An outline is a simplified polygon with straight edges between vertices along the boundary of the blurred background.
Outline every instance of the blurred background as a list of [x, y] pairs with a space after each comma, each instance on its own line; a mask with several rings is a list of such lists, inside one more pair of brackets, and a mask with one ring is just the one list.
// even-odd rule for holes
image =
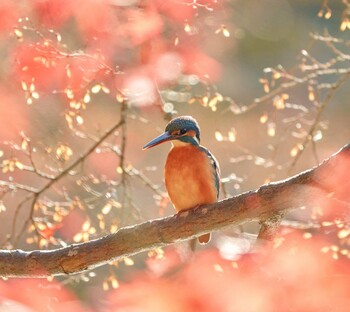
[[[163, 169], [170, 144], [165, 144], [143, 152], [142, 146], [163, 131], [167, 122], [174, 116], [191, 115], [199, 122], [201, 129], [201, 144], [209, 149], [219, 161], [223, 186], [220, 198], [239, 194], [269, 182], [283, 179], [318, 164], [350, 141], [347, 81], [337, 84], [347, 68], [348, 5], [346, 1], [289, 1], [285, 0], [187, 1], [113, 1], [23, 0], [18, 2], [4, 1], [0, 4], [0, 121], [1, 157], [0, 240], [3, 248], [55, 248], [74, 242], [81, 242], [113, 232], [121, 227], [172, 214], [174, 210], [167, 198], [163, 178]], [[87, 305], [96, 308], [102, 304], [105, 292], [128, 280], [136, 271], [149, 269], [146, 259], [158, 256], [163, 252], [159, 250], [151, 254], [141, 254], [87, 273], [58, 279]], [[201, 248], [227, 248], [232, 257], [250, 251], [258, 228], [257, 224], [253, 223], [215, 233], [210, 245]], [[23, 186], [41, 189], [77, 160], [77, 166], [36, 198], [25, 199], [33, 193]], [[88, 152], [93, 144], [122, 119], [126, 121], [95, 149]], [[307, 223], [311, 217], [309, 212], [290, 214], [289, 219]]]

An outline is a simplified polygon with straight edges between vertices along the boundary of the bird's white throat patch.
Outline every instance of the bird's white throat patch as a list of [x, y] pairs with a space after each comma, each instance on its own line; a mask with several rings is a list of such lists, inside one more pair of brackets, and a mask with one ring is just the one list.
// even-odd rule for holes
[[[171, 142], [174, 147], [183, 147], [191, 145], [191, 143], [190, 142], [186, 142], [179, 140], [172, 140]], [[194, 136], [193, 138], [197, 143], [198, 145], [199, 143], [199, 142], [197, 138], [197, 137]]]
[[171, 141], [171, 142], [174, 147], [182, 147], [190, 145], [190, 144], [189, 142], [185, 142], [178, 140], [175, 140]]

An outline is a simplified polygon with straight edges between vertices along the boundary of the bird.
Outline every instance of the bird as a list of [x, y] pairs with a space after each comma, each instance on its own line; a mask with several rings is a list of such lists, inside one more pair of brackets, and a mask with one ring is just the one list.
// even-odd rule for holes
[[[219, 196], [220, 180], [219, 176], [220, 172], [218, 162], [211, 152], [200, 144], [200, 128], [197, 121], [191, 116], [181, 116], [173, 119], [166, 125], [165, 132], [144, 145], [143, 150], [149, 149], [165, 142], [171, 142], [172, 146], [168, 154], [164, 170], [165, 184], [170, 200], [177, 212], [195, 208], [201, 205], [213, 203], [217, 201]], [[210, 233], [206, 233], [198, 237], [199, 243], [204, 244], [210, 242]]]

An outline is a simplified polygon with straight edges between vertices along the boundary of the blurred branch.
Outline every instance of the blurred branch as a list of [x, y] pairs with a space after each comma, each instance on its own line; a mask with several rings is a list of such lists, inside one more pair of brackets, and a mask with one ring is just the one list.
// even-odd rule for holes
[[257, 238], [260, 239], [269, 240], [273, 240], [275, 237], [284, 216], [284, 212], [279, 212], [274, 214], [270, 217], [266, 219], [260, 221], [261, 227]]
[[272, 90], [268, 93], [258, 98], [254, 99], [254, 101], [248, 105], [243, 109], [243, 112], [250, 110], [261, 104], [266, 102], [274, 98], [275, 96], [294, 88], [300, 85], [303, 85], [311, 81], [320, 77], [327, 77], [335, 75], [339, 75], [348, 76], [350, 73], [350, 68], [328, 68], [315, 70], [300, 78], [289, 74], [285, 72], [279, 72], [272, 68], [268, 68], [269, 71], [280, 74], [286, 81], [276, 88]]
[[[304, 140], [301, 144], [289, 168], [289, 173], [293, 169], [303, 153], [310, 142], [312, 142], [313, 152], [318, 164], [318, 159], [315, 147], [314, 134], [317, 129], [319, 125], [322, 114], [324, 110], [328, 105], [333, 97], [338, 88], [342, 86], [346, 82], [350, 75], [349, 71], [348, 73], [344, 74], [333, 84], [329, 85], [329, 89], [323, 101], [319, 104], [316, 116]], [[284, 213], [277, 213], [269, 218], [261, 221], [261, 227], [257, 238], [261, 239], [272, 240], [275, 236], [283, 219]]]
[[38, 192], [38, 190], [32, 187], [25, 185], [13, 182], [1, 181], [0, 182], [0, 187], [5, 188], [6, 188], [9, 190], [22, 190], [30, 193], [34, 193]]
[[[127, 125], [126, 120], [128, 112], [128, 107], [127, 103], [124, 99], [121, 105], [121, 110], [120, 112], [121, 118], [124, 122], [121, 128], [121, 141], [120, 145], [119, 164], [119, 168], [118, 168], [121, 172], [122, 197], [122, 206], [125, 207], [127, 202], [127, 201], [130, 197], [128, 193], [127, 183], [127, 179], [125, 161], [125, 155], [127, 140], [126, 141]], [[121, 223], [123, 224], [125, 222], [126, 216], [126, 210], [128, 209], [123, 209], [122, 212]]]
[[[33, 251], [11, 250], [0, 250], [0, 276], [45, 277], [52, 275], [73, 274], [99, 266], [126, 256], [130, 256], [140, 252], [168, 245], [178, 241], [186, 240], [208, 232], [218, 230], [231, 225], [237, 225], [250, 221], [267, 220], [272, 216], [291, 210], [315, 204], [341, 202], [334, 197], [341, 187], [347, 187], [342, 174], [349, 167], [350, 155], [350, 143], [336, 154], [318, 166], [285, 180], [264, 185], [259, 188], [213, 204], [203, 206], [171, 216], [120, 229], [117, 232], [95, 240], [54, 250]], [[348, 202], [343, 202], [344, 206], [349, 207]]]
[[[122, 119], [114, 125], [95, 141], [89, 149], [82, 154], [69, 166], [54, 177], [40, 189], [36, 190], [29, 188], [25, 189], [20, 185], [14, 184], [14, 187], [19, 186], [19, 188], [27, 191], [31, 193], [16, 207], [13, 223], [12, 234], [10, 238], [14, 239], [15, 245], [18, 240], [28, 225], [31, 221], [35, 228], [35, 222], [33, 218], [36, 203], [40, 196], [54, 184], [59, 181], [67, 175], [77, 166], [85, 160], [90, 154], [94, 152], [97, 147], [103, 142], [124, 123], [124, 119]], [[25, 202], [30, 201], [28, 200], [32, 200], [29, 217], [18, 234], [14, 238], [14, 233], [16, 228], [17, 218], [22, 207]]]
[[313, 142], [313, 138], [315, 131], [316, 131], [320, 121], [323, 112], [333, 97], [333, 96], [339, 87], [340, 87], [346, 82], [350, 75], [350, 71], [340, 77], [335, 83], [330, 85], [327, 93], [323, 101], [319, 104], [316, 117], [315, 118], [304, 140], [301, 144], [301, 145], [290, 166], [289, 171], [293, 168], [299, 159], [305, 149], [310, 142]]
[[94, 152], [97, 147], [108, 137], [120, 127], [124, 122], [124, 120], [121, 120], [107, 131], [86, 151], [69, 166], [65, 169], [53, 179], [49, 182], [36, 193], [37, 196], [39, 196], [62, 178], [69, 174], [69, 172], [86, 159], [90, 154]]

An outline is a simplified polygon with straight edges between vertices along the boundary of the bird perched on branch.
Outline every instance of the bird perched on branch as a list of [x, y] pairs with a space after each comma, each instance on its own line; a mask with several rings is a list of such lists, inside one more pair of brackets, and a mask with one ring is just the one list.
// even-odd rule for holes
[[[200, 145], [200, 129], [196, 120], [190, 116], [181, 116], [170, 121], [165, 128], [165, 132], [145, 145], [142, 149], [147, 149], [168, 141], [173, 143], [167, 158], [165, 168], [165, 184], [171, 201], [177, 212], [194, 208], [200, 205], [212, 203], [217, 201], [219, 194], [219, 169], [218, 164], [214, 156], [204, 147]], [[210, 233], [206, 233], [198, 238], [199, 242], [203, 244], [209, 242], [210, 238]]]

